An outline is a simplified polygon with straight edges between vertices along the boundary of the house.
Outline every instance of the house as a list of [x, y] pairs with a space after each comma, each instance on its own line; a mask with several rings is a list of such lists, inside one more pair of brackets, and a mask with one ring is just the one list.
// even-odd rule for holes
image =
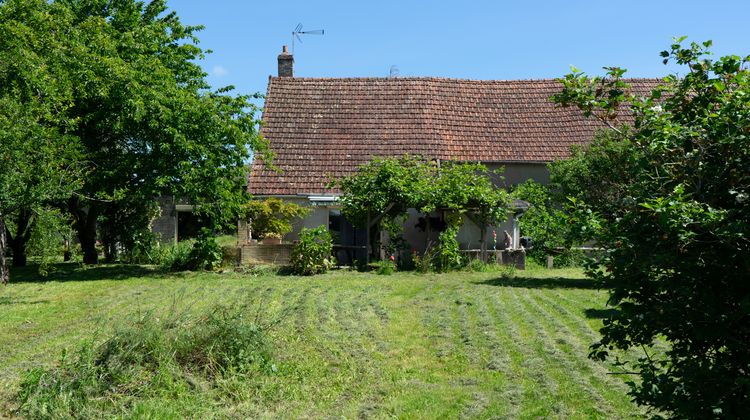
[[[301, 227], [329, 226], [342, 246], [362, 246], [365, 234], [342, 218], [336, 204], [337, 190], [326, 187], [330, 180], [353, 174], [359, 166], [378, 156], [420, 155], [433, 160], [481, 162], [492, 170], [504, 167], [503, 177], [492, 180], [505, 188], [532, 179], [542, 183], [550, 181], [546, 163], [569, 157], [571, 145], [585, 145], [602, 125], [596, 120], [584, 118], [578, 110], [556, 106], [548, 98], [562, 88], [556, 80], [469, 80], [423, 77], [373, 78], [315, 78], [293, 77], [293, 56], [284, 49], [278, 57], [279, 77], [270, 77], [262, 120], [261, 134], [268, 140], [276, 156], [273, 163], [281, 172], [275, 171], [260, 160], [254, 161], [248, 181], [248, 191], [256, 197], [279, 197], [314, 208], [286, 239], [295, 240]], [[415, 250], [426, 244], [425, 233], [413, 228], [419, 221], [415, 211], [406, 223], [405, 238]], [[463, 247], [476, 248], [479, 242], [479, 228], [467, 220], [457, 238]], [[519, 247], [517, 226], [512, 218], [507, 223], [496, 227], [498, 234], [507, 229], [513, 232], [514, 247]], [[629, 80], [636, 90], [647, 90], [657, 82], [652, 79]]]

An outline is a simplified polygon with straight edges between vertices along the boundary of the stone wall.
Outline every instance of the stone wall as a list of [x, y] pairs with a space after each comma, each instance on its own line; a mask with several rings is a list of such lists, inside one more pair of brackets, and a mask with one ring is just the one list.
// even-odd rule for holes
[[248, 244], [240, 245], [240, 256], [239, 260], [241, 265], [249, 265], [263, 263], [267, 264], [288, 265], [290, 261], [290, 257], [293, 244], [286, 243], [277, 245], [257, 244]]

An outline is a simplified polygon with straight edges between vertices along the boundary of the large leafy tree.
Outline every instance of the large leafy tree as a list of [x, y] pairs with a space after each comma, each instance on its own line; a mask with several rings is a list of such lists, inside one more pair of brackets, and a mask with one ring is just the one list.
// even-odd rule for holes
[[[632, 95], [620, 77], [624, 71], [611, 68], [607, 78], [592, 78], [576, 71], [563, 79], [564, 90], [554, 98], [562, 104], [579, 106], [584, 112], [602, 119], [612, 127], [610, 137], [620, 138], [621, 144], [600, 138], [591, 149], [576, 154], [573, 164], [558, 168], [562, 179], [573, 178], [571, 170], [585, 168], [578, 191], [570, 191], [582, 215], [581, 224], [596, 228], [596, 238], [608, 251], [602, 261], [589, 271], [610, 293], [609, 303], [618, 309], [604, 324], [601, 341], [593, 347], [592, 356], [603, 360], [611, 356], [613, 349], [639, 349], [644, 352], [636, 361], [622, 362], [640, 377], [630, 383], [635, 400], [677, 417], [717, 417], [742, 418], [750, 416], [750, 232], [750, 72], [747, 68], [750, 57], [726, 56], [713, 61], [708, 58], [709, 42], [683, 47], [682, 38], [661, 54], [666, 62], [673, 60], [687, 69], [683, 77], [670, 76], [646, 98]], [[616, 121], [625, 104], [633, 119], [632, 129], [626, 129]], [[651, 349], [655, 341], [664, 339], [670, 347], [665, 353]]]
[[74, 134], [80, 138], [90, 170], [80, 194], [71, 197], [68, 203], [87, 263], [98, 262], [95, 246], [97, 221], [117, 202], [126, 199], [130, 202], [150, 200], [161, 194], [169, 193], [192, 202], [204, 214], [217, 223], [238, 210], [243, 202], [241, 184], [245, 164], [252, 150], [266, 150], [256, 131], [255, 109], [248, 96], [232, 96], [227, 93], [230, 88], [210, 92], [205, 73], [197, 63], [204, 55], [195, 36], [200, 27], [184, 26], [174, 12], [167, 13], [166, 0], [154, 0], [147, 3], [131, 0], [57, 0], [69, 8], [74, 17], [74, 26], [80, 28], [82, 48], [71, 57], [75, 79], [73, 104], [67, 113], [78, 121]]
[[3, 162], [0, 166], [0, 280], [7, 283], [6, 245], [13, 249], [14, 265], [24, 265], [26, 260], [26, 245], [31, 238], [35, 219], [55, 201], [67, 198], [80, 186], [77, 181], [86, 169], [82, 164], [78, 139], [70, 133], [77, 122], [65, 114], [72, 102], [72, 82], [67, 67], [67, 58], [64, 52], [75, 46], [75, 37], [70, 37], [68, 15], [62, 7], [42, 1], [8, 0], [0, 4], [0, 158]]

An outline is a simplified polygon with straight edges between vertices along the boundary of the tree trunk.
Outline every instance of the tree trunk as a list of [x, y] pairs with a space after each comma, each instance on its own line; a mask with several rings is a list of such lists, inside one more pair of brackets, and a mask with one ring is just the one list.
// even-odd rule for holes
[[72, 198], [69, 202], [69, 208], [74, 218], [74, 227], [77, 233], [83, 254], [83, 264], [98, 264], [98, 254], [96, 247], [97, 220], [99, 212], [97, 208], [94, 204], [90, 205], [87, 210], [81, 209], [78, 198]]
[[92, 208], [90, 209], [83, 222], [78, 227], [77, 231], [83, 254], [83, 264], [98, 264], [98, 253], [96, 249], [96, 215]]
[[31, 237], [32, 229], [32, 212], [28, 209], [22, 209], [18, 215], [16, 223], [15, 237], [11, 236], [9, 231], [5, 227], [6, 245], [12, 249], [13, 253], [13, 258], [12, 263], [14, 267], [24, 267], [27, 263], [27, 256], [26, 251], [27, 245]]
[[6, 242], [7, 244], [6, 229], [4, 219], [2, 214], [0, 214], [0, 283], [5, 284], [9, 283], [9, 273], [6, 258]]

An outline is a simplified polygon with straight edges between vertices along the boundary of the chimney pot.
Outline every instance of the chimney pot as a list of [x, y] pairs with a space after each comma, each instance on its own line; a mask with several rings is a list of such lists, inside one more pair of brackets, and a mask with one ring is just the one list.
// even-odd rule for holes
[[288, 52], [286, 45], [283, 45], [281, 54], [279, 54], [278, 59], [278, 77], [293, 77], [293, 66], [294, 60], [293, 55]]

